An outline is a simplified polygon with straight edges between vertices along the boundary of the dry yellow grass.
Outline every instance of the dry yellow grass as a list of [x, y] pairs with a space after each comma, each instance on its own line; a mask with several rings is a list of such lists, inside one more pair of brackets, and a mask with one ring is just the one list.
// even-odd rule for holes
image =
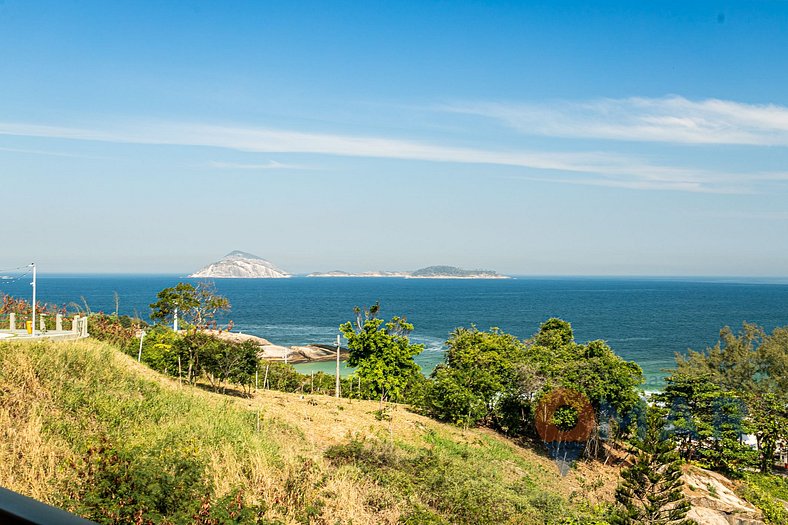
[[[80, 487], [78, 469], [86, 440], [101, 433], [122, 437], [124, 446], [147, 446], [166, 435], [189, 443], [205, 460], [210, 483], [218, 496], [242, 488], [245, 502], [265, 504], [267, 518], [287, 523], [344, 524], [396, 524], [419, 496], [399, 497], [353, 466], [336, 467], [325, 458], [326, 449], [352, 439], [396, 442], [418, 449], [430, 449], [424, 436], [437, 435], [443, 440], [500, 454], [500, 479], [511, 483], [525, 478], [545, 491], [565, 496], [594, 490], [600, 498], [610, 500], [614, 468], [582, 465], [562, 479], [552, 460], [530, 449], [517, 446], [493, 432], [480, 429], [462, 430], [413, 413], [401, 405], [388, 405], [389, 420], [379, 420], [374, 413], [382, 408], [378, 402], [341, 399], [326, 396], [289, 394], [275, 391], [258, 391], [250, 398], [224, 396], [184, 385], [159, 374], [105, 344], [92, 341], [32, 344], [0, 342], [0, 485], [49, 503], [59, 503]], [[306, 517], [305, 510], [319, 502], [318, 511]], [[129, 413], [140, 419], [125, 421]]]

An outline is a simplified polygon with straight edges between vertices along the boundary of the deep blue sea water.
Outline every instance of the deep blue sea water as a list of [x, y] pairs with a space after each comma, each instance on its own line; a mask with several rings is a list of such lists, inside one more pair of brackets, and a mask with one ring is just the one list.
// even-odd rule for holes
[[[416, 326], [411, 339], [426, 346], [417, 360], [427, 374], [443, 358], [443, 343], [454, 328], [475, 324], [480, 330], [497, 327], [523, 338], [531, 336], [545, 319], [555, 316], [571, 322], [578, 342], [604, 338], [620, 356], [640, 363], [648, 378], [645, 389], [659, 389], [663, 370], [673, 365], [674, 353], [714, 345], [722, 326], [740, 327], [743, 321], [756, 322], [768, 330], [788, 324], [788, 280], [669, 278], [540, 278], [524, 277], [508, 280], [435, 280], [380, 278], [297, 278], [253, 280], [230, 279], [214, 281], [219, 293], [228, 297], [233, 307], [229, 316], [238, 331], [258, 335], [282, 345], [335, 342], [339, 324], [353, 318], [353, 306], [381, 303], [383, 316], [404, 315]], [[158, 291], [185, 279], [176, 275], [103, 275], [59, 276], [39, 275], [38, 298], [58, 304], [87, 301], [92, 311], [114, 311], [113, 291], [120, 295], [120, 313], [146, 317]], [[29, 277], [15, 282], [0, 281], [0, 292], [26, 297], [30, 295]], [[327, 363], [310, 366], [329, 370], [334, 365]]]

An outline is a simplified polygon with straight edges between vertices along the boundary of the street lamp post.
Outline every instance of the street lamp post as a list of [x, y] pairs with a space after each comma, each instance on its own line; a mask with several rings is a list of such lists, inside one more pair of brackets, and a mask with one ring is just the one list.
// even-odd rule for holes
[[36, 335], [36, 267], [35, 263], [31, 263], [32, 271], [32, 326], [32, 330], [31, 335], [34, 336]]

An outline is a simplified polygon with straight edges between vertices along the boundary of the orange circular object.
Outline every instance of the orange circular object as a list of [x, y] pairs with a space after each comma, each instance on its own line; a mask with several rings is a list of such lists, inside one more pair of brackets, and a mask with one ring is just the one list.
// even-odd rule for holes
[[[583, 393], [571, 389], [559, 388], [543, 396], [537, 405], [535, 421], [538, 434], [546, 442], [583, 442], [588, 440], [596, 424], [595, 412], [588, 399]], [[553, 417], [557, 409], [563, 406], [569, 406], [577, 410], [577, 423], [571, 429], [564, 431], [553, 423]]]

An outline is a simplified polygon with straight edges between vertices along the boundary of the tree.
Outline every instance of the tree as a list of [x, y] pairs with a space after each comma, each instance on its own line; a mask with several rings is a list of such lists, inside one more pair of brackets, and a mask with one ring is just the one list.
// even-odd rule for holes
[[788, 406], [774, 393], [769, 392], [758, 396], [752, 396], [748, 401], [750, 424], [755, 436], [759, 455], [758, 465], [761, 472], [768, 473], [774, 469], [774, 457], [779, 442], [788, 440]]
[[647, 422], [642, 438], [636, 440], [635, 445], [638, 451], [633, 465], [621, 471], [621, 482], [616, 490], [617, 512], [612, 515], [612, 522], [616, 525], [687, 525], [696, 523], [686, 518], [690, 505], [682, 491], [683, 482], [680, 459], [675, 449], [675, 444], [664, 428], [664, 416], [659, 409], [650, 408], [647, 414]]
[[708, 374], [695, 374], [691, 375], [675, 371], [665, 378], [666, 385], [663, 392], [654, 396], [657, 401], [668, 408], [667, 420], [672, 429], [672, 434], [678, 438], [679, 454], [687, 460], [695, 459], [697, 449], [702, 447], [704, 442], [712, 436], [713, 430], [712, 424], [714, 400], [722, 394], [719, 386], [713, 382]]
[[[639, 405], [639, 393], [637, 387], [644, 381], [642, 369], [634, 362], [626, 361], [619, 356], [601, 339], [582, 344], [575, 342], [571, 324], [560, 319], [552, 318], [543, 323], [527, 346], [526, 355], [527, 362], [534, 366], [545, 379], [545, 391], [561, 388], [577, 390], [587, 397], [598, 414], [603, 412], [617, 421], [623, 422], [630, 418]], [[626, 425], [616, 425], [622, 430], [626, 431]]]
[[674, 371], [671, 375], [665, 378], [667, 384], [663, 392], [654, 397], [668, 408], [667, 421], [671, 426], [673, 434], [679, 438], [679, 450], [682, 457], [701, 462], [707, 467], [732, 473], [752, 464], [754, 460], [754, 451], [742, 442], [742, 436], [748, 432], [747, 408], [744, 402], [735, 392], [723, 390], [717, 383], [713, 382], [710, 375], [703, 371], [692, 373]]
[[406, 387], [420, 371], [413, 357], [423, 351], [423, 345], [410, 343], [408, 336], [414, 327], [403, 318], [394, 317], [384, 325], [383, 320], [377, 318], [380, 307], [378, 303], [367, 309], [355, 308], [356, 323], [346, 322], [338, 328], [347, 340], [349, 349], [348, 364], [356, 368], [354, 375], [360, 379], [362, 392], [365, 397], [394, 401], [403, 401]]
[[[457, 328], [448, 339], [445, 363], [440, 365], [433, 371], [429, 388], [425, 397], [424, 408], [435, 417], [457, 424], [472, 425], [482, 422], [499, 427], [521, 427], [515, 421], [521, 419], [518, 401], [521, 392], [528, 401], [541, 385], [541, 381], [537, 378], [530, 382], [524, 362], [525, 345], [515, 337], [495, 328], [486, 333], [474, 328]], [[503, 410], [509, 409], [518, 416], [510, 419]]]
[[445, 362], [437, 367], [433, 373], [422, 404], [426, 412], [442, 420], [465, 425], [484, 423], [509, 434], [522, 435], [534, 432], [534, 409], [537, 398], [559, 388], [577, 390], [590, 400], [596, 412], [603, 408], [622, 418], [639, 405], [637, 387], [644, 379], [639, 365], [622, 360], [604, 341], [593, 341], [584, 345], [575, 342], [571, 324], [560, 319], [552, 318], [546, 321], [530, 341], [524, 342], [496, 328], [484, 333], [474, 328], [456, 328], [447, 342], [448, 349]]
[[200, 282], [195, 286], [189, 283], [178, 283], [175, 287], [165, 288], [157, 294], [157, 302], [150, 304], [152, 310], [151, 317], [154, 321], [171, 322], [176, 314], [187, 323], [198, 329], [207, 329], [212, 322], [215, 326], [215, 315], [221, 311], [227, 311], [231, 308], [228, 299], [217, 294], [211, 282]]
[[[716, 345], [701, 352], [690, 351], [686, 356], [676, 356], [677, 368], [670, 377], [677, 378], [686, 385], [693, 383], [697, 385], [705, 384], [710, 393], [716, 392], [708, 409], [697, 410], [704, 407], [686, 407], [695, 420], [706, 420], [712, 427], [713, 435], [708, 435], [710, 445], [705, 452], [710, 466], [730, 470], [733, 464], [750, 461], [751, 452], [738, 440], [742, 432], [751, 432], [755, 435], [759, 457], [758, 462], [761, 471], [770, 471], [777, 442], [788, 439], [788, 427], [786, 423], [788, 408], [788, 327], [776, 328], [771, 335], [755, 324], [745, 323], [737, 335], [728, 326], [722, 329]], [[685, 399], [692, 399], [693, 392], [683, 392]], [[710, 410], [713, 414], [703, 414], [704, 410]]]

